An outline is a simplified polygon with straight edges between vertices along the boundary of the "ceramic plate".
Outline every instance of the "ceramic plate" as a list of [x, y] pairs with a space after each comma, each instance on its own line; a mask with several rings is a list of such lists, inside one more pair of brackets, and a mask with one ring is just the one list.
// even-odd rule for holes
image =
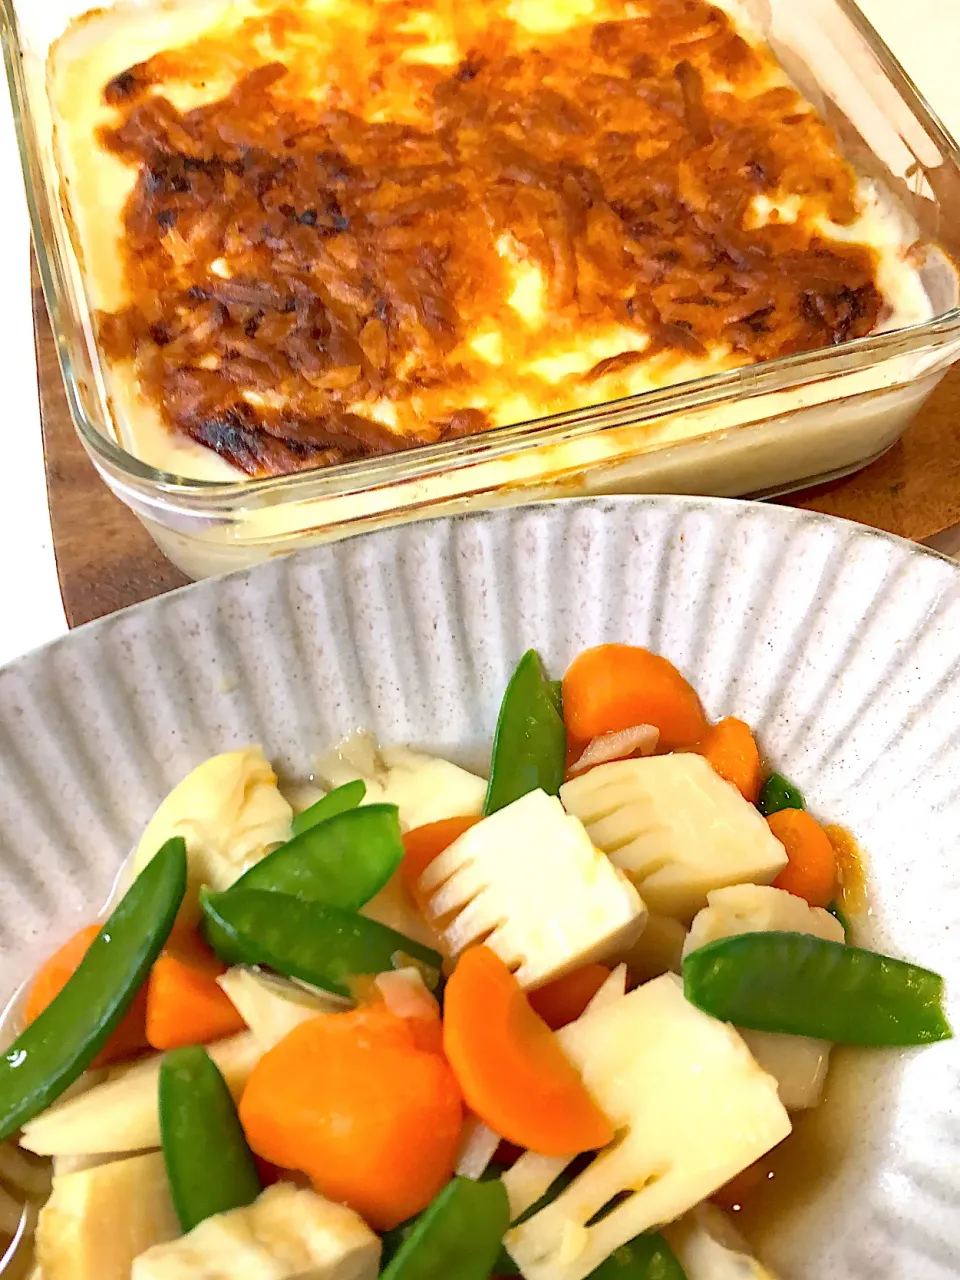
[[[501, 694], [516, 658], [534, 645], [556, 675], [582, 647], [612, 639], [649, 645], [676, 662], [696, 685], [711, 716], [738, 715], [757, 727], [764, 752], [803, 787], [815, 813], [849, 827], [869, 855], [872, 911], [859, 936], [872, 946], [923, 962], [948, 976], [951, 1020], [960, 1026], [960, 568], [930, 552], [853, 525], [785, 508], [678, 496], [564, 502], [410, 525], [307, 552], [179, 592], [84, 628], [0, 671], [0, 981], [11, 991], [45, 951], [100, 907], [121, 861], [163, 794], [195, 764], [215, 752], [259, 740], [284, 775], [306, 779], [319, 752], [361, 727], [388, 743], [416, 745], [477, 767], [485, 762]], [[827, 1102], [805, 1134], [803, 1171], [762, 1234], [766, 1259], [787, 1280], [942, 1280], [960, 1269], [960, 1041], [917, 1052], [837, 1054]]]

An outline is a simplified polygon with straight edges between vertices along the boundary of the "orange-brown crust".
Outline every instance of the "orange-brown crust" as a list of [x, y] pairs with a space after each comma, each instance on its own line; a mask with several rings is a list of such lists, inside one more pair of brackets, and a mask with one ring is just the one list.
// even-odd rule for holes
[[[783, 83], [748, 99], [736, 86], [755, 84], [770, 56], [746, 43], [722, 12], [701, 0], [658, 0], [653, 17], [604, 22], [521, 42], [504, 16], [474, 31], [469, 55], [454, 67], [404, 63], [401, 56], [417, 40], [399, 26], [428, 1], [383, 0], [364, 46], [342, 56], [343, 80], [320, 101], [307, 96], [292, 61], [254, 65], [253, 33], [266, 22], [276, 48], [302, 21], [295, 5], [280, 3], [248, 26], [251, 67], [228, 96], [181, 114], [163, 94], [164, 83], [217, 56], [212, 40], [133, 66], [104, 87], [118, 123], [102, 133], [102, 144], [140, 169], [125, 211], [125, 271], [133, 304], [120, 313], [98, 315], [100, 341], [109, 359], [135, 359], [142, 390], [172, 428], [215, 450], [249, 474], [278, 474], [480, 431], [491, 424], [487, 412], [470, 404], [487, 368], [468, 341], [486, 326], [501, 330], [506, 361], [520, 370], [535, 356], [537, 338], [507, 304], [511, 283], [501, 250], [505, 239], [544, 273], [550, 330], [575, 337], [580, 327], [602, 322], [650, 337], [644, 351], [625, 349], [578, 376], [580, 405], [600, 379], [641, 362], [698, 359], [721, 347], [733, 363], [750, 363], [864, 336], [876, 326], [883, 308], [872, 248], [825, 238], [810, 216], [752, 226], [748, 214], [755, 196], [799, 195], [813, 214], [846, 225], [856, 217], [854, 178], [821, 120]], [[401, 77], [418, 108], [418, 125], [377, 119], [378, 104]], [[395, 431], [364, 410], [375, 402], [391, 404], [401, 427]], [[571, 408], [560, 385], [555, 408]]]

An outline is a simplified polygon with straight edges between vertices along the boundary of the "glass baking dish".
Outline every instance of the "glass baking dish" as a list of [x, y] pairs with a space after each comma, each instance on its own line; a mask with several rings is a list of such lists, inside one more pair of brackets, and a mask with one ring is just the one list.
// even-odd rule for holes
[[790, 77], [832, 127], [854, 169], [888, 190], [924, 241], [943, 247], [929, 252], [920, 273], [935, 315], [922, 324], [732, 371], [596, 406], [392, 455], [275, 478], [221, 483], [186, 478], [155, 470], [119, 446], [84, 291], [61, 200], [44, 74], [48, 48], [72, 19], [90, 8], [89, 0], [0, 0], [4, 55], [17, 126], [37, 256], [73, 420], [84, 446], [107, 484], [137, 515], [169, 558], [192, 578], [208, 576], [327, 539], [424, 516], [568, 495], [626, 492], [695, 492], [728, 496], [770, 494], [837, 476], [868, 463], [892, 445], [960, 352], [960, 289], [952, 259], [960, 259], [960, 150], [851, 0], [740, 0], [740, 7], [762, 31]]

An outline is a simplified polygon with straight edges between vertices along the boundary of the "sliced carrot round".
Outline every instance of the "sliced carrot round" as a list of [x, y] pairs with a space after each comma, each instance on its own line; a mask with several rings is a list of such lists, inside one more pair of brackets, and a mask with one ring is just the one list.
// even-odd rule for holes
[[743, 721], [733, 717], [729, 717], [712, 726], [697, 748], [719, 776], [736, 786], [745, 799], [755, 804], [759, 796], [761, 764], [757, 745], [749, 726]]
[[[43, 963], [35, 976], [25, 998], [23, 1014], [25, 1024], [29, 1025], [40, 1015], [60, 992], [74, 973], [100, 931], [100, 925], [94, 924], [80, 930]], [[146, 1002], [146, 988], [142, 986], [122, 1020], [92, 1064], [93, 1067], [100, 1067], [135, 1056], [149, 1047], [145, 1032]]]
[[424, 825], [407, 832], [402, 838], [406, 853], [400, 865], [400, 873], [411, 894], [417, 899], [420, 879], [429, 864], [466, 831], [481, 820], [479, 816], [455, 816]]
[[379, 1231], [391, 1229], [424, 1209], [452, 1176], [462, 1125], [462, 1099], [452, 1072], [440, 1054], [421, 1050], [408, 1023], [381, 1005], [313, 1019], [296, 1028], [258, 1062], [245, 1087], [239, 1110], [246, 1137], [256, 1155], [282, 1168], [305, 1172], [320, 1195], [350, 1206]]
[[606, 644], [586, 650], [574, 660], [563, 679], [562, 696], [564, 717], [568, 732], [577, 739], [586, 740], [641, 724], [652, 724], [660, 731], [660, 747], [665, 750], [693, 746], [707, 733], [708, 725], [697, 694], [672, 663], [644, 648], [619, 644]]
[[784, 809], [770, 815], [767, 819], [771, 832], [785, 847], [789, 861], [773, 883], [777, 887], [804, 899], [812, 906], [826, 907], [834, 897], [837, 884], [837, 868], [835, 851], [826, 833], [807, 811], [796, 809]]
[[557, 1030], [576, 1020], [584, 1011], [610, 974], [610, 970], [602, 964], [592, 963], [571, 972], [536, 990], [529, 993], [528, 1000], [533, 1009], [552, 1030]]
[[546, 1155], [570, 1155], [606, 1146], [613, 1138], [613, 1126], [593, 1100], [547, 1023], [539, 1016], [502, 960], [491, 949], [480, 946], [465, 951], [446, 985], [444, 1005], [444, 1049], [469, 1108], [494, 1131], [515, 1145]]

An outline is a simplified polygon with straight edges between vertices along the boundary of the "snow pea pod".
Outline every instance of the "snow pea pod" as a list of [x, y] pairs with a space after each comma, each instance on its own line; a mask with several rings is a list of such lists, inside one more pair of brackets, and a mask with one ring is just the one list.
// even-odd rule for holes
[[501, 1180], [479, 1181], [456, 1176], [416, 1220], [381, 1275], [381, 1280], [485, 1280], [490, 1275], [499, 1252], [501, 1239], [509, 1224], [509, 1210], [506, 1192]]
[[284, 893], [353, 911], [365, 904], [385, 885], [399, 865], [404, 855], [397, 807], [389, 804], [377, 804], [345, 810], [306, 829], [256, 863], [235, 882], [230, 891], [253, 889]]
[[762, 787], [757, 804], [758, 809], [765, 817], [787, 808], [805, 809], [805, 802], [802, 793], [781, 774], [775, 773], [768, 777]]
[[686, 1274], [664, 1237], [658, 1231], [643, 1234], [616, 1250], [592, 1272], [588, 1280], [686, 1280]]
[[349, 998], [351, 994], [350, 980], [358, 975], [388, 972], [399, 954], [439, 971], [443, 959], [437, 952], [371, 919], [322, 903], [304, 900], [285, 893], [233, 888], [221, 894], [203, 896], [201, 900], [211, 944], [225, 962], [265, 966], [279, 973]]
[[562, 680], [547, 680], [545, 683], [546, 690], [557, 713], [562, 718], [563, 714], [562, 701]]
[[187, 873], [186, 845], [180, 836], [166, 842], [138, 876], [105, 923], [63, 990], [0, 1057], [0, 1142], [53, 1103], [89, 1066], [126, 1012], [167, 939], [185, 892]]
[[233, 1099], [220, 1072], [203, 1047], [193, 1046], [169, 1052], [161, 1062], [159, 1077], [159, 1117], [162, 1149], [174, 1208], [185, 1234], [212, 1215], [250, 1205], [262, 1189], [253, 1156], [245, 1139]]
[[362, 779], [357, 779], [337, 787], [305, 810], [293, 817], [292, 829], [295, 836], [318, 824], [360, 805], [366, 793], [366, 785]]
[[557, 683], [546, 680], [538, 654], [530, 649], [521, 659], [508, 684], [500, 709], [493, 747], [490, 777], [484, 805], [484, 815], [490, 815], [531, 791], [540, 788], [549, 795], [556, 795], [565, 776], [566, 735]]
[[412, 1218], [397, 1226], [381, 1234], [381, 1250], [380, 1273], [382, 1275], [400, 1248], [412, 1232], [417, 1223], [417, 1218]]
[[933, 972], [876, 953], [798, 933], [758, 932], [719, 939], [689, 954], [682, 965], [686, 999], [719, 1019], [750, 1029], [804, 1036], [833, 1042], [872, 1046], [920, 1046], [952, 1037], [942, 1007], [943, 979]]

